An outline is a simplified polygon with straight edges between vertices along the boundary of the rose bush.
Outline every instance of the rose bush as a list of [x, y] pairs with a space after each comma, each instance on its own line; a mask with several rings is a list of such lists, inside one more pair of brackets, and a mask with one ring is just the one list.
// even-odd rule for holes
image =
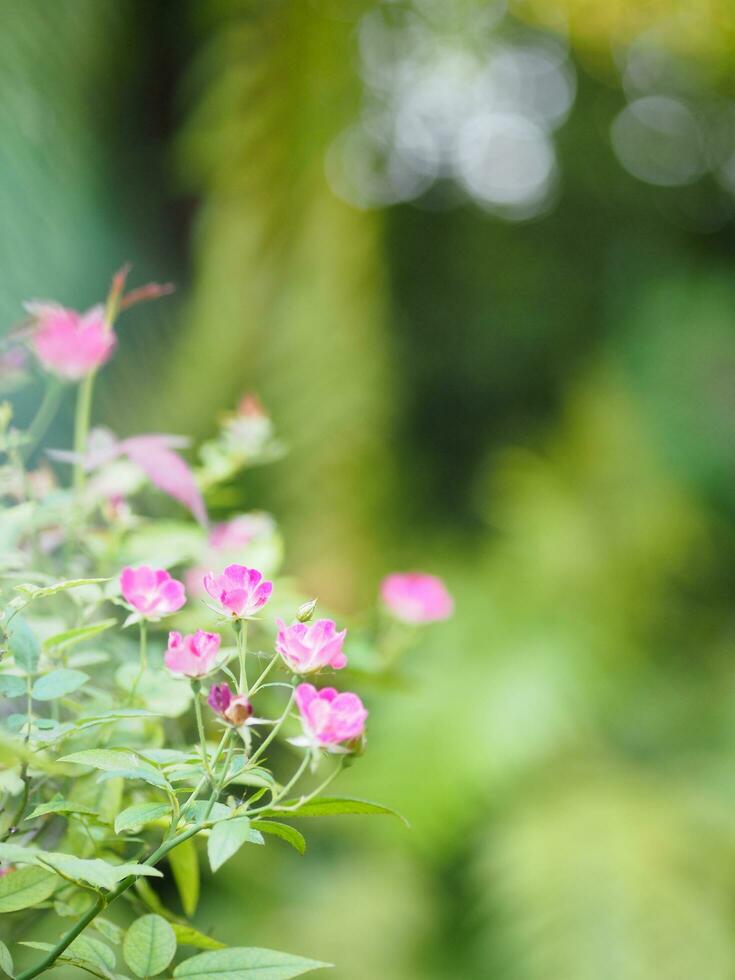
[[[4, 505], [0, 521], [0, 911], [10, 917], [13, 940], [38, 951], [37, 960], [17, 973], [13, 964], [20, 950], [0, 943], [0, 968], [21, 980], [31, 979], [64, 962], [102, 978], [120, 977], [120, 959], [137, 978], [172, 971], [174, 978], [290, 978], [325, 965], [287, 953], [249, 947], [228, 947], [190, 924], [198, 897], [200, 849], [215, 872], [243, 847], [278, 838], [304, 853], [305, 840], [293, 822], [304, 816], [340, 813], [391, 813], [386, 807], [360, 800], [323, 795], [327, 788], [364, 748], [368, 712], [358, 694], [330, 686], [338, 671], [349, 678], [350, 640], [331, 618], [312, 621], [315, 607], [278, 578], [281, 549], [276, 526], [268, 514], [234, 515], [210, 527], [206, 504], [216, 503], [217, 489], [245, 469], [281, 455], [270, 421], [257, 400], [246, 397], [190, 467], [181, 454], [186, 439], [155, 433], [121, 439], [90, 426], [95, 377], [116, 349], [116, 319], [132, 303], [165, 295], [170, 287], [151, 285], [126, 294], [127, 268], [115, 277], [106, 302], [81, 315], [53, 303], [29, 303], [30, 321], [10, 337], [3, 359], [13, 364], [12, 387], [38, 380], [23, 352], [32, 351], [46, 386], [36, 414], [27, 429], [15, 428], [9, 402], [0, 408], [0, 490]], [[387, 578], [381, 594], [393, 627], [378, 626], [361, 637], [361, 676], [374, 679], [393, 664], [396, 629], [449, 615], [452, 602], [439, 580], [413, 574]], [[66, 390], [76, 395], [74, 447], [41, 452], [40, 443]], [[189, 510], [189, 517], [152, 520], [140, 509], [151, 486]], [[184, 916], [164, 906], [154, 884], [169, 870], [176, 884]], [[55, 942], [37, 942], [29, 909], [58, 917]], [[121, 898], [125, 916], [107, 912]]]

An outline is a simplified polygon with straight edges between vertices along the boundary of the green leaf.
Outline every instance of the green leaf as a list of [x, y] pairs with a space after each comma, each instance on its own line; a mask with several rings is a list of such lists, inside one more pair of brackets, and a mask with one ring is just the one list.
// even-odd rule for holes
[[48, 871], [38, 867], [29, 866], [19, 868], [5, 875], [0, 878], [0, 913], [7, 913], [16, 911], [39, 904], [49, 898], [59, 883], [58, 877]]
[[157, 975], [167, 968], [175, 954], [177, 942], [174, 931], [169, 923], [159, 915], [148, 914], [135, 921], [126, 932], [123, 944], [123, 954], [125, 961], [135, 975], [141, 978]]
[[137, 778], [159, 787], [170, 789], [170, 785], [163, 775], [156, 767], [142, 759], [132, 751], [117, 749], [91, 749], [77, 752], [60, 758], [60, 762], [77, 764], [101, 770], [108, 773], [110, 777], [119, 776], [130, 779]]
[[8, 674], [4, 674], [0, 676], [0, 693], [9, 697], [17, 697], [26, 693], [26, 681], [24, 678]]
[[96, 888], [103, 888], [111, 890], [122, 880], [130, 875], [162, 877], [162, 873], [157, 869], [148, 865], [133, 864], [129, 863], [114, 865], [100, 859], [83, 859], [64, 853], [38, 851], [37, 856], [37, 863], [47, 866], [68, 878], [88, 884]]
[[196, 911], [199, 897], [200, 877], [198, 857], [194, 841], [190, 838], [180, 844], [167, 855], [184, 911], [190, 918]]
[[232, 816], [233, 812], [229, 807], [224, 804], [215, 802], [212, 806], [208, 800], [196, 800], [187, 807], [183, 815], [187, 823], [192, 823], [203, 822], [207, 820], [213, 823], [228, 819]]
[[[300, 806], [298, 800], [287, 801], [282, 804], [283, 808], [293, 808], [288, 817], [307, 817], [348, 814], [353, 815], [391, 815], [397, 817], [409, 828], [409, 822], [399, 813], [383, 805], [355, 798], [322, 797], [314, 799]], [[283, 815], [282, 811], [276, 809], [263, 812], [265, 816]]]
[[171, 925], [179, 945], [187, 945], [206, 950], [210, 950], [226, 948], [225, 944], [201, 932], [190, 925], [172, 922]]
[[38, 678], [33, 685], [32, 696], [35, 700], [46, 701], [62, 697], [71, 693], [81, 687], [89, 680], [89, 676], [81, 671], [64, 668], [60, 668]]
[[0, 941], [0, 968], [4, 973], [10, 977], [14, 977], [14, 970], [13, 959], [7, 946], [4, 942]]
[[27, 673], [33, 673], [37, 666], [40, 655], [40, 643], [22, 616], [15, 614], [6, 627], [8, 640], [8, 647], [17, 666], [22, 668]]
[[78, 643], [91, 638], [117, 625], [117, 619], [111, 618], [96, 623], [64, 631], [53, 635], [47, 638], [42, 644], [45, 649], [53, 648], [60, 649], [67, 648]]
[[256, 820], [251, 823], [252, 828], [264, 833], [273, 835], [279, 837], [289, 843], [302, 855], [306, 852], [306, 841], [303, 835], [299, 831], [292, 827], [283, 823], [265, 820]]
[[28, 598], [32, 601], [36, 599], [50, 597], [60, 592], [84, 586], [101, 584], [111, 580], [108, 578], [91, 578], [89, 579], [81, 579], [67, 580], [50, 585], [46, 587], [38, 587], [32, 584], [26, 583], [16, 586], [15, 590]]
[[25, 817], [25, 822], [49, 813], [62, 814], [80, 814], [96, 816], [95, 811], [91, 808], [82, 804], [67, 800], [57, 797], [51, 801], [38, 805], [29, 815]]
[[132, 805], [124, 810], [115, 818], [114, 828], [117, 835], [132, 828], [140, 827], [166, 816], [171, 812], [170, 804], [151, 802]]
[[240, 948], [234, 947], [200, 954], [190, 958], [177, 966], [174, 971], [174, 977], [178, 980], [288, 980], [313, 970], [331, 966], [331, 964], [311, 960], [272, 950], [256, 948]]
[[262, 836], [257, 830], [252, 830], [249, 818], [242, 816], [217, 823], [213, 828], [207, 843], [207, 849], [211, 869], [214, 873], [247, 842], [264, 844]]
[[101, 934], [105, 939], [114, 944], [121, 944], [124, 933], [121, 928], [109, 920], [98, 915], [93, 922], [93, 928]]
[[100, 940], [83, 935], [79, 935], [67, 948], [65, 955], [88, 961], [109, 970], [114, 970], [116, 963], [116, 957], [114, 951]]

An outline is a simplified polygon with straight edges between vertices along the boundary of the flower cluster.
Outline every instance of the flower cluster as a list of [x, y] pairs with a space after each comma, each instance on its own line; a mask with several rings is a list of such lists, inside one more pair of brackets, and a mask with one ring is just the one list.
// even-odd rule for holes
[[[280, 572], [282, 550], [275, 522], [266, 513], [236, 514], [210, 526], [207, 509], [211, 491], [248, 466], [262, 463], [282, 452], [269, 417], [255, 397], [246, 396], [191, 466], [183, 457], [189, 441], [180, 436], [152, 432], [123, 438], [90, 426], [95, 378], [116, 350], [117, 317], [133, 303], [166, 295], [170, 287], [153, 284], [125, 293], [127, 268], [116, 275], [106, 300], [83, 314], [48, 301], [28, 304], [29, 321], [0, 356], [0, 388], [32, 383], [39, 367], [46, 386], [36, 416], [25, 432], [12, 428], [12, 406], [0, 403], [0, 506], [4, 507], [0, 591], [0, 907], [10, 917], [32, 907], [46, 916], [42, 948], [32, 934], [33, 915], [11, 921], [11, 932], [43, 950], [36, 964], [17, 974], [10, 951], [0, 942], [0, 967], [20, 980], [29, 980], [63, 963], [98, 976], [112, 977], [116, 943], [132, 975], [168, 974], [178, 943], [210, 950], [194, 957], [190, 975], [250, 976], [255, 954], [250, 948], [210, 949], [212, 940], [164, 909], [161, 898], [139, 881], [163, 876], [164, 860], [183, 844], [205, 847], [212, 870], [267, 832], [302, 849], [303, 837], [292, 825], [364, 748], [368, 710], [351, 683], [360, 676], [398, 670], [397, 657], [415, 638], [417, 625], [448, 618], [454, 601], [439, 578], [419, 573], [392, 573], [380, 585], [381, 612], [356, 632], [327, 617], [315, 618], [315, 598], [299, 606]], [[76, 394], [74, 449], [40, 450], [40, 439], [69, 391]], [[257, 950], [257, 964], [269, 975], [295, 977], [321, 964], [287, 954]], [[172, 516], [159, 524], [138, 510], [137, 495], [151, 485], [175, 501]], [[139, 914], [126, 933], [98, 914], [125, 893]], [[277, 772], [270, 747], [276, 739], [287, 739], [299, 758], [294, 771]], [[329, 812], [389, 813], [377, 804], [329, 796]], [[195, 899], [180, 875], [174, 878], [187, 914], [193, 914]], [[55, 917], [78, 916], [73, 926], [56, 926]], [[92, 941], [83, 934], [87, 926], [99, 933]]]

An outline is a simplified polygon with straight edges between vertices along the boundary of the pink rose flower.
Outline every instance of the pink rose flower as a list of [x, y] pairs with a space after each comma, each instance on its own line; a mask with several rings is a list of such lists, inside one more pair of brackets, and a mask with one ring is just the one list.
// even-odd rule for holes
[[183, 636], [177, 631], [169, 632], [168, 647], [164, 656], [164, 663], [171, 671], [194, 678], [203, 676], [211, 670], [215, 662], [220, 646], [221, 638], [218, 634], [197, 630], [195, 634]]
[[164, 569], [155, 569], [144, 565], [137, 568], [126, 567], [122, 571], [120, 578], [121, 593], [129, 605], [146, 619], [155, 619], [175, 612], [186, 603], [186, 595], [183, 583], [175, 579]]
[[260, 571], [236, 564], [227, 566], [219, 576], [209, 572], [204, 577], [204, 585], [210, 596], [218, 602], [234, 618], [247, 618], [253, 616], [266, 604], [272, 592], [272, 582], [264, 580]]
[[305, 733], [310, 742], [321, 747], [326, 747], [359, 738], [363, 734], [368, 713], [357, 695], [349, 692], [339, 693], [333, 688], [325, 688], [319, 691], [311, 684], [299, 684], [295, 690], [295, 698]]
[[31, 336], [31, 344], [38, 359], [44, 369], [67, 381], [78, 381], [103, 365], [110, 357], [116, 345], [116, 337], [110, 326], [106, 323], [103, 306], [98, 304], [83, 314], [53, 303], [36, 302], [25, 305], [35, 322], [35, 327]]
[[291, 671], [298, 674], [307, 674], [328, 666], [339, 670], [347, 665], [347, 658], [342, 649], [347, 630], [337, 632], [335, 622], [327, 619], [320, 619], [311, 624], [297, 622], [287, 627], [281, 620], [277, 620], [278, 630], [276, 641], [276, 649]]
[[395, 618], [410, 624], [419, 624], [448, 619], [454, 611], [454, 602], [442, 580], [432, 575], [415, 572], [408, 573], [394, 573], [386, 577], [381, 584], [381, 598]]

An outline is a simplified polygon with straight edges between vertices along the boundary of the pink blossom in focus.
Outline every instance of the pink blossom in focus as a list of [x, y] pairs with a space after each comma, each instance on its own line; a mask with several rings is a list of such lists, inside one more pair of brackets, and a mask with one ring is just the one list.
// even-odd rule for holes
[[454, 602], [441, 579], [432, 575], [416, 572], [394, 573], [386, 577], [381, 584], [381, 598], [390, 611], [397, 619], [410, 624], [419, 624], [448, 619], [454, 611]]
[[127, 603], [145, 618], [154, 619], [175, 612], [186, 603], [186, 595], [183, 583], [171, 577], [169, 573], [163, 569], [155, 569], [144, 565], [137, 568], [126, 567], [122, 571], [120, 578], [121, 592]]
[[183, 636], [175, 630], [169, 633], [167, 650], [164, 656], [164, 663], [171, 671], [194, 678], [202, 676], [211, 670], [216, 660], [221, 641], [219, 634], [197, 630], [195, 634]]
[[339, 693], [333, 688], [325, 688], [319, 691], [311, 684], [299, 684], [295, 690], [295, 700], [299, 711], [306, 736], [317, 745], [325, 747], [357, 739], [363, 734], [368, 713], [357, 695], [349, 692]]
[[335, 622], [327, 619], [321, 619], [310, 624], [299, 622], [286, 626], [281, 620], [277, 620], [278, 630], [276, 641], [276, 649], [291, 671], [298, 674], [311, 673], [329, 665], [335, 669], [341, 669], [347, 665], [347, 658], [342, 649], [347, 630], [337, 632]]
[[266, 604], [272, 592], [272, 582], [264, 580], [260, 571], [236, 564], [226, 566], [222, 574], [216, 575], [210, 572], [204, 576], [204, 585], [210, 596], [235, 618], [247, 618], [253, 616]]
[[95, 306], [83, 314], [56, 304], [45, 302], [26, 303], [26, 308], [34, 319], [35, 325], [31, 338], [31, 344], [38, 359], [44, 369], [67, 381], [79, 381], [105, 363], [111, 355], [116, 345], [115, 333], [105, 321], [104, 307], [100, 305]]

